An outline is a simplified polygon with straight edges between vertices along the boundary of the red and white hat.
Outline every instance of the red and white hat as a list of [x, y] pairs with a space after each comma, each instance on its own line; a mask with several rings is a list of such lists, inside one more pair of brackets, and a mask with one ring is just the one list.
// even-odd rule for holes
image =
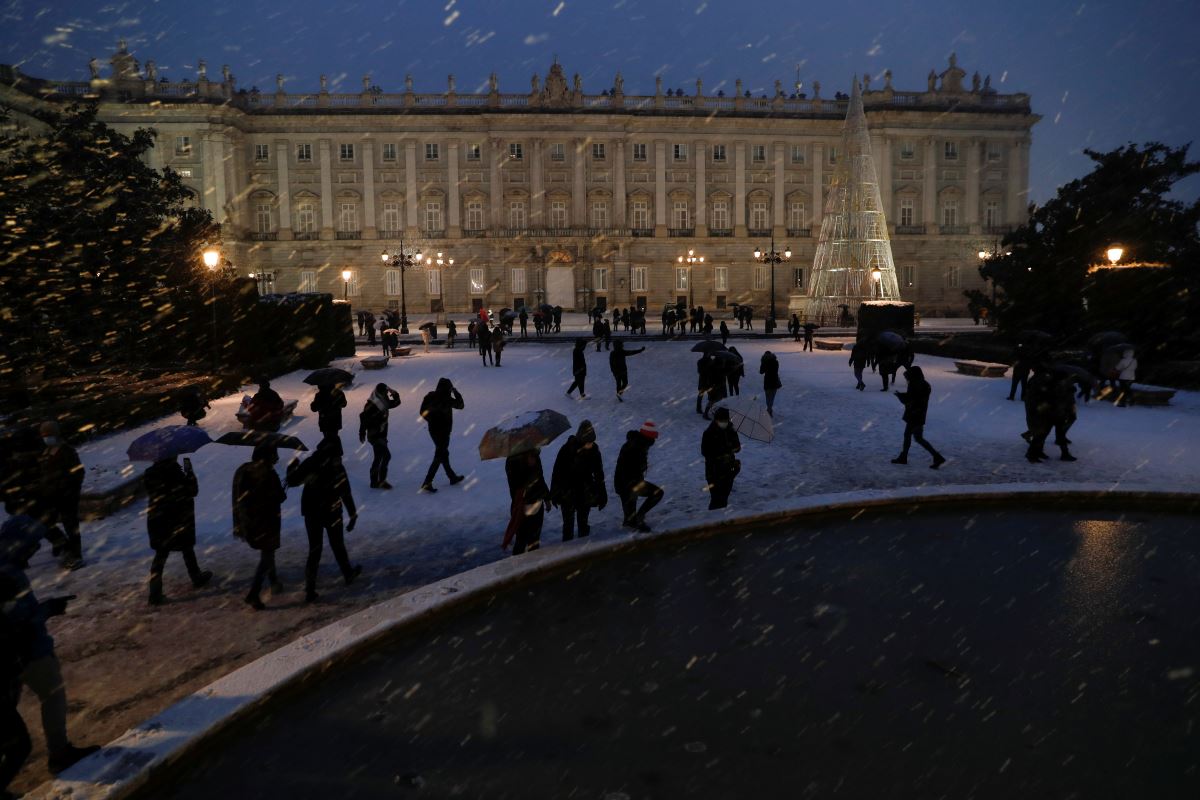
[[644, 422], [639, 431], [641, 435], [651, 440], [657, 439], [659, 433], [654, 422], [648, 420]]

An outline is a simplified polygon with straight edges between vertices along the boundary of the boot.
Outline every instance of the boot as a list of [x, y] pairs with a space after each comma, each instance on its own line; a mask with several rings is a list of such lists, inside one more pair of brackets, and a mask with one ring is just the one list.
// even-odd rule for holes
[[265, 606], [258, 595], [254, 593], [249, 593], [244, 599], [245, 602], [255, 610], [260, 611], [265, 609]]
[[193, 587], [197, 589], [204, 587], [212, 580], [213, 572], [205, 570], [191, 576]]
[[946, 458], [939, 454], [935, 453], [933, 461], [930, 468], [937, 470], [940, 466], [946, 462]]
[[56, 774], [64, 771], [82, 759], [100, 750], [99, 746], [78, 747], [68, 744], [66, 748], [48, 756], [48, 768], [51, 773]]
[[906, 465], [907, 463], [907, 454], [902, 454], [892, 460], [891, 463], [895, 464]]
[[361, 575], [362, 569], [361, 565], [353, 565], [350, 569], [344, 576], [344, 581], [346, 585], [351, 585], [355, 580], [355, 579]]
[[452, 476], [449, 480], [451, 486], [456, 485], [464, 480], [465, 480], [465, 476], [460, 474]]
[[1066, 446], [1063, 446], [1059, 448], [1061, 452], [1060, 459], [1061, 461], [1072, 462], [1079, 460], [1071, 454]]

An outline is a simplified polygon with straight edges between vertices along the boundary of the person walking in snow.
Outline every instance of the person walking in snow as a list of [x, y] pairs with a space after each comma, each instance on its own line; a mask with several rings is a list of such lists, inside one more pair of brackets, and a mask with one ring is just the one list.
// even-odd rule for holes
[[260, 595], [264, 580], [269, 580], [273, 596], [281, 595], [283, 588], [276, 571], [275, 552], [280, 546], [281, 517], [280, 508], [287, 494], [273, 466], [279, 461], [276, 446], [262, 442], [254, 448], [252, 460], [239, 466], [234, 474], [232, 492], [233, 532], [235, 537], [244, 541], [261, 554], [245, 602], [256, 610], [264, 610]]
[[938, 469], [946, 460], [934, 447], [925, 440], [923, 434], [931, 391], [931, 386], [925, 379], [920, 367], [912, 366], [903, 373], [907, 383], [907, 392], [895, 392], [904, 405], [904, 413], [902, 419], [906, 423], [903, 436], [903, 447], [899, 456], [891, 461], [895, 464], [907, 464], [908, 451], [913, 440], [929, 452], [933, 459], [930, 469]]
[[563, 541], [573, 540], [577, 522], [578, 536], [583, 537], [588, 536], [590, 531], [588, 519], [592, 506], [602, 510], [607, 505], [607, 493], [605, 487], [602, 458], [596, 442], [596, 434], [591, 422], [584, 419], [574, 435], [570, 436], [559, 451], [553, 467], [550, 494], [551, 499], [561, 510], [563, 521]]
[[710, 420], [709, 413], [714, 404], [727, 397], [728, 377], [730, 372], [736, 368], [736, 362], [722, 358], [711, 357], [709, 371], [710, 376], [708, 386], [706, 403], [703, 410], [703, 417]]
[[1114, 372], [1119, 383], [1118, 406], [1125, 407], [1131, 403], [1131, 388], [1136, 376], [1138, 364], [1133, 346], [1127, 347], [1121, 352], [1121, 356], [1114, 367]]
[[578, 387], [580, 399], [586, 398], [585, 383], [587, 374], [586, 355], [587, 340], [579, 337], [575, 342], [572, 354], [572, 367], [573, 381], [566, 392], [566, 396], [570, 397], [572, 392]]
[[745, 375], [744, 362], [739, 352], [736, 347], [731, 346], [728, 351], [737, 357], [737, 362], [729, 364], [726, 370], [726, 378], [728, 389], [728, 395], [735, 396], [740, 395], [740, 381]]
[[602, 334], [604, 342], [605, 350], [610, 350], [612, 343], [611, 337], [612, 335], [612, 328], [608, 320], [602, 318], [601, 321]]
[[740, 471], [740, 461], [735, 457], [741, 448], [739, 437], [732, 427], [729, 410], [720, 406], [714, 413], [713, 421], [703, 434], [701, 445], [701, 454], [705, 461], [705, 476], [710, 494], [709, 510], [724, 508], [728, 505], [728, 499], [735, 478]]
[[760, 372], [763, 376], [763, 386], [768, 414], [773, 418], [773, 406], [777, 391], [783, 386], [779, 377], [779, 363], [777, 357], [770, 351], [765, 351], [760, 361]]
[[625, 350], [623, 341], [618, 340], [609, 356], [610, 368], [616, 382], [616, 395], [618, 400], [623, 402], [622, 396], [628, 385], [628, 370], [626, 361], [627, 357], [635, 355], [645, 351], [645, 347], [632, 350]]
[[[646, 480], [645, 475], [648, 469], [648, 451], [658, 437], [657, 429], [653, 421], [646, 421], [639, 430], [627, 431], [626, 440], [619, 453], [614, 474], [614, 489], [621, 500], [623, 513], [623, 525], [644, 533], [652, 531], [645, 519], [646, 514], [663, 499], [664, 493], [660, 487]], [[644, 498], [641, 508], [636, 507], [638, 497]]]
[[483, 367], [487, 365], [489, 361], [495, 363], [492, 356], [491, 341], [491, 333], [486, 322], [480, 322], [477, 326], [478, 345]]
[[149, 601], [151, 605], [161, 605], [164, 601], [162, 584], [164, 568], [170, 552], [180, 552], [194, 588], [201, 588], [209, 583], [214, 573], [200, 569], [194, 549], [196, 541], [194, 499], [198, 493], [198, 483], [188, 458], [182, 468], [172, 456], [154, 462], [143, 474], [143, 483], [148, 497], [147, 526], [150, 545], [154, 552], [149, 583]]
[[513, 544], [512, 554], [516, 555], [539, 548], [545, 512], [551, 503], [549, 488], [546, 484], [539, 449], [534, 448], [508, 457], [504, 465], [511, 498], [510, 517], [501, 548], [507, 550], [509, 543]]
[[56, 421], [45, 421], [38, 428], [44, 447], [38, 461], [39, 472], [36, 490], [38, 515], [51, 541], [57, 543], [56, 554], [61, 554], [61, 566], [73, 570], [83, 567], [79, 509], [85, 472], [77, 451], [62, 439], [60, 427]]
[[597, 318], [593, 317], [592, 332], [594, 343], [595, 341], [596, 352], [600, 352], [602, 348], [604, 337], [604, 332], [601, 318]]
[[468, 332], [468, 346], [473, 349], [477, 347], [476, 334], [476, 329], [477, 323], [473, 318], [468, 324], [467, 332]]
[[521, 339], [527, 339], [527, 329], [529, 317], [528, 311], [522, 306], [518, 316], [521, 334]]
[[491, 344], [494, 355], [494, 365], [499, 368], [501, 365], [502, 352], [506, 345], [506, 341], [505, 336], [501, 328], [498, 326], [492, 331], [491, 340]]
[[[350, 585], [362, 572], [361, 566], [350, 563], [344, 540], [344, 532], [352, 532], [357, 524], [357, 511], [352, 495], [349, 480], [342, 462], [342, 447], [339, 440], [326, 438], [321, 441], [312, 455], [303, 461], [293, 460], [287, 469], [287, 485], [292, 486], [303, 486], [301, 505], [309, 546], [305, 570], [305, 603], [317, 602], [316, 582], [325, 538], [328, 537], [330, 548], [341, 571], [346, 585]], [[343, 507], [349, 514], [343, 531]]]
[[814, 347], [814, 333], [820, 326], [812, 322], [807, 322], [803, 324], [804, 340], [802, 351], [813, 351]]
[[360, 443], [368, 443], [372, 446], [373, 457], [370, 469], [370, 488], [389, 490], [393, 488], [387, 480], [387, 471], [391, 456], [388, 444], [388, 422], [390, 410], [399, 406], [401, 402], [400, 394], [383, 383], [378, 383], [359, 414], [360, 423], [359, 436]]
[[730, 332], [729, 328], [725, 320], [721, 320], [719, 327], [719, 331], [723, 345], [727, 345]]
[[342, 425], [342, 410], [347, 404], [345, 393], [337, 386], [332, 384], [324, 384], [319, 387], [315, 396], [310, 405], [310, 410], [318, 413], [318, 426], [321, 433], [325, 436], [339, 436]]
[[696, 403], [696, 414], [704, 414], [704, 401], [715, 378], [715, 361], [709, 353], [703, 353], [697, 362], [697, 371], [698, 377]]
[[449, 462], [449, 448], [450, 438], [453, 427], [453, 410], [462, 410], [465, 406], [462, 396], [447, 377], [439, 378], [435, 390], [426, 394], [421, 403], [420, 416], [427, 422], [429, 434], [435, 447], [434, 458], [428, 469], [421, 487], [422, 491], [437, 492], [432, 482], [439, 467], [443, 468], [452, 486], [462, 481], [465, 477], [455, 473]]
[[865, 384], [863, 380], [863, 373], [869, 362], [871, 357], [871, 347], [866, 341], [861, 342], [856, 342], [851, 349], [848, 365], [853, 366], [853, 371], [856, 381], [856, 389], [862, 392], [865, 388]]
[[454, 346], [457, 333], [457, 326], [454, 320], [448, 320], [447, 325], [447, 342], [446, 347], [451, 350]]
[[1051, 413], [1056, 446], [1060, 447], [1060, 460], [1069, 462], [1078, 460], [1069, 451], [1070, 441], [1066, 435], [1078, 417], [1075, 396], [1075, 377], [1068, 375], [1056, 375], [1051, 390]]
[[1047, 364], [1035, 360], [1030, 367], [1031, 372], [1026, 381], [1022, 395], [1026, 419], [1026, 431], [1020, 435], [1029, 443], [1025, 458], [1032, 463], [1037, 463], [1048, 458], [1044, 450], [1044, 444], [1053, 426], [1053, 393], [1051, 373]]

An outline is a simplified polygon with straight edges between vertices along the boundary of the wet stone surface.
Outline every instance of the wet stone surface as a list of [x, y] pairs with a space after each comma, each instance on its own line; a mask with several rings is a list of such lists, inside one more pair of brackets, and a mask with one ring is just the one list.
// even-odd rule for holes
[[1182, 516], [1035, 509], [1021, 512], [872, 513], [652, 547], [511, 590], [429, 627], [398, 638], [265, 708], [141, 794], [145, 797], [612, 797], [1197, 797], [1200, 786], [1200, 523]]

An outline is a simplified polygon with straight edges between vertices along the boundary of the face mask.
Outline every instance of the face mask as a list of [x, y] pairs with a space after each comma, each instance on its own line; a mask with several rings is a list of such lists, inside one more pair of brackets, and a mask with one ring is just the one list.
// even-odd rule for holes
[[721, 421], [717, 422], [718, 427], [722, 429], [726, 429], [728, 428], [730, 423], [725, 421]]
[[49, 436], [47, 437], [43, 437], [43, 440], [46, 446], [52, 448], [58, 446], [59, 442], [59, 437], [55, 436]]

